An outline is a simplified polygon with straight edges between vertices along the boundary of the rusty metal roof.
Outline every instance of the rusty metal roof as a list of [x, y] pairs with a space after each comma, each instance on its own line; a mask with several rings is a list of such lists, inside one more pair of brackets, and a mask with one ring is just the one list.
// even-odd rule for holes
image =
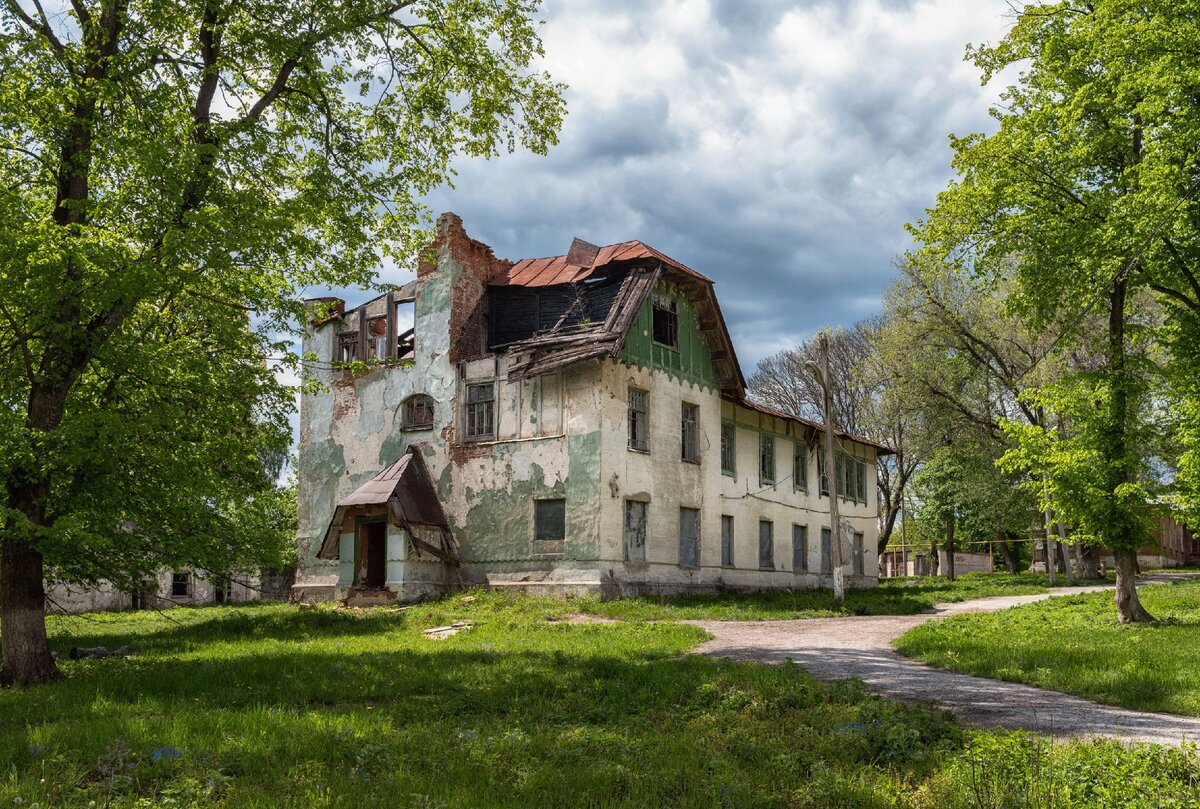
[[628, 241], [599, 248], [589, 266], [582, 265], [591, 252], [585, 249], [580, 250], [581, 246], [591, 247], [577, 239], [568, 255], [519, 260], [506, 273], [491, 280], [491, 286], [514, 286], [535, 287], [571, 283], [584, 280], [611, 263], [649, 259], [654, 259], [698, 280], [709, 281], [705, 276], [638, 240]]

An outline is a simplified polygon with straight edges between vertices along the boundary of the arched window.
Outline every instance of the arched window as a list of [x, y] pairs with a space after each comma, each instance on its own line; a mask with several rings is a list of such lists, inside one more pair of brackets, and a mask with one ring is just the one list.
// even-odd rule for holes
[[423, 394], [415, 394], [404, 401], [402, 407], [402, 421], [404, 429], [426, 429], [432, 427], [434, 422], [434, 402], [430, 396]]

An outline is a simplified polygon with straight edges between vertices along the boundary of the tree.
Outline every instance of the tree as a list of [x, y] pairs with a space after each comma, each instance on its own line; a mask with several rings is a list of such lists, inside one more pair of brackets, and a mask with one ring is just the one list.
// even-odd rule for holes
[[865, 437], [893, 448], [896, 453], [877, 457], [876, 462], [881, 530], [876, 551], [881, 554], [886, 550], [901, 511], [905, 489], [918, 465], [920, 456], [912, 435], [915, 427], [907, 417], [908, 413], [894, 389], [894, 375], [886, 363], [881, 362], [877, 344], [885, 325], [881, 318], [861, 321], [850, 330], [836, 329], [816, 334], [795, 348], [784, 350], [761, 361], [748, 382], [751, 396], [767, 405], [796, 416], [822, 422], [822, 387], [806, 367], [807, 362], [819, 363], [819, 346], [822, 335], [828, 338], [835, 424], [839, 430]]
[[[1063, 504], [1065, 517], [1114, 553], [1118, 574], [1116, 604], [1120, 622], [1151, 621], [1136, 595], [1136, 549], [1147, 542], [1152, 488], [1136, 434], [1152, 388], [1148, 368], [1130, 359], [1130, 349], [1151, 333], [1130, 319], [1130, 305], [1147, 288], [1200, 316], [1200, 291], [1196, 262], [1200, 254], [1200, 217], [1196, 203], [1200, 174], [1195, 156], [1200, 150], [1200, 87], [1196, 79], [1200, 22], [1194, 3], [1099, 1], [1087, 4], [1052, 3], [1024, 6], [1004, 41], [968, 51], [988, 82], [1008, 67], [1020, 65], [1019, 79], [993, 111], [999, 131], [951, 139], [957, 178], [913, 232], [922, 245], [922, 260], [945, 263], [984, 279], [1012, 278], [1012, 306], [1034, 326], [1052, 331], [1061, 342], [1090, 342], [1085, 327], [1091, 313], [1103, 314], [1102, 361], [1095, 369], [1073, 371], [1074, 381], [1041, 402], [1065, 406], [1084, 397], [1090, 406], [1073, 409], [1076, 447], [1091, 456], [1090, 485]], [[1018, 429], [1017, 440], [1033, 440], [1034, 433]]]
[[175, 561], [218, 567], [250, 552], [250, 542], [227, 543], [229, 507], [264, 490], [261, 456], [279, 452], [290, 395], [275, 382], [268, 360], [286, 352], [286, 340], [270, 340], [303, 316], [298, 300], [307, 285], [368, 285], [383, 255], [408, 263], [423, 240], [421, 195], [450, 178], [455, 154], [485, 156], [519, 145], [541, 153], [552, 143], [564, 112], [560, 86], [530, 67], [542, 52], [532, 17], [539, 0], [343, 0], [293, 4], [264, 0], [72, 0], [66, 11], [49, 14], [37, 0], [0, 0], [0, 344], [11, 361], [0, 368], [0, 471], [5, 495], [0, 544], [0, 630], [3, 634], [2, 680], [27, 684], [57, 676], [45, 639], [43, 575], [127, 581], [138, 571]]

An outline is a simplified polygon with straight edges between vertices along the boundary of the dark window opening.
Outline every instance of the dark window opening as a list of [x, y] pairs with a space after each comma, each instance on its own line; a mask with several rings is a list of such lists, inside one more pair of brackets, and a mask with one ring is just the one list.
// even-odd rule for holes
[[638, 562], [645, 561], [646, 557], [647, 513], [647, 503], [642, 501], [627, 500], [625, 511], [625, 560]]
[[386, 318], [378, 317], [367, 320], [367, 358], [383, 358], [389, 356]]
[[734, 518], [729, 515], [722, 515], [721, 522], [722, 527], [721, 542], [721, 566], [730, 567], [734, 566], [734, 557], [733, 553], [734, 539]]
[[542, 499], [534, 501], [535, 508], [534, 519], [534, 541], [560, 541], [565, 540], [565, 499]]
[[854, 574], [860, 576], [864, 575], [865, 564], [864, 563], [864, 534], [856, 531], [853, 535], [853, 545], [852, 549], [853, 557], [853, 568]]
[[766, 520], [760, 520], [759, 541], [759, 568], [770, 569], [774, 568], [773, 526], [773, 522]]
[[495, 387], [493, 383], [489, 383], [468, 385], [467, 390], [466, 419], [466, 439], [471, 440], [489, 439], [495, 436]]
[[699, 567], [699, 509], [683, 507], [680, 509], [679, 526], [679, 563], [681, 567]]
[[628, 391], [629, 406], [628, 411], [628, 445], [630, 449], [640, 451], [648, 451], [648, 392], [631, 386]]
[[698, 441], [698, 430], [699, 406], [685, 402], [682, 404], [681, 419], [681, 459], [685, 461], [696, 462], [700, 460]]
[[404, 429], [427, 429], [433, 426], [434, 420], [434, 403], [432, 398], [424, 394], [415, 394], [404, 401], [402, 421]]
[[384, 587], [386, 579], [386, 544], [387, 524], [384, 520], [360, 524], [358, 534], [358, 554], [355, 586], [363, 588], [380, 589]]
[[355, 362], [357, 358], [358, 335], [356, 331], [352, 333], [344, 333], [338, 336], [339, 343], [337, 357], [338, 361], [345, 363]]
[[773, 484], [775, 481], [776, 470], [775, 461], [775, 450], [774, 437], [769, 435], [762, 434], [760, 437], [760, 483], [765, 484]]
[[191, 595], [191, 575], [187, 572], [174, 572], [172, 578], [171, 593], [173, 597], [186, 597]]
[[736, 426], [731, 423], [721, 423], [721, 466], [723, 474], [736, 475]]
[[794, 572], [808, 572], [808, 547], [807, 526], [801, 525], [793, 525], [793, 568]]
[[677, 303], [674, 299], [655, 296], [652, 306], [653, 311], [652, 336], [654, 342], [673, 348], [679, 348]]

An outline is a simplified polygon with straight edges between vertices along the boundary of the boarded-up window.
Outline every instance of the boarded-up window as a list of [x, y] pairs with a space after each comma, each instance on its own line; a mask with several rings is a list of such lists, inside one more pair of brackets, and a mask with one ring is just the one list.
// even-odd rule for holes
[[405, 400], [403, 407], [403, 428], [408, 429], [426, 429], [432, 427], [434, 422], [434, 402], [430, 396], [423, 394], [416, 394]]
[[808, 568], [808, 543], [807, 526], [793, 524], [793, 570], [796, 572], [807, 572]]
[[774, 568], [773, 523], [767, 520], [760, 520], [759, 525], [759, 568]]
[[674, 299], [656, 296], [653, 301], [652, 324], [652, 336], [654, 342], [674, 348], [679, 348], [677, 303]]
[[679, 523], [679, 546], [680, 550], [679, 561], [680, 566], [687, 567], [699, 567], [699, 509], [683, 507], [680, 510]]
[[734, 518], [729, 515], [723, 515], [721, 519], [721, 565], [727, 567], [732, 567], [734, 563], [733, 546], [734, 548]]
[[534, 540], [539, 541], [560, 541], [565, 539], [565, 499], [541, 499], [535, 501]]
[[172, 597], [186, 597], [191, 595], [191, 575], [187, 572], [174, 572], [172, 578], [171, 593]]
[[793, 487], [797, 490], [807, 490], [807, 465], [808, 461], [807, 446], [803, 443], [798, 441], [794, 443], [793, 468]]
[[645, 561], [646, 555], [647, 520], [647, 503], [642, 501], [627, 500], [625, 504], [625, 558], [629, 561]]
[[466, 439], [471, 440], [488, 439], [494, 437], [495, 395], [495, 388], [492, 382], [481, 384], [473, 384], [467, 386], [466, 423]]
[[648, 392], [642, 389], [631, 387], [628, 390], [628, 445], [630, 449], [640, 451], [648, 451]]
[[699, 463], [698, 429], [699, 407], [695, 404], [684, 402], [681, 408], [681, 460]]
[[854, 574], [860, 576], [864, 575], [864, 534], [856, 531], [853, 535], [853, 546], [852, 550], [853, 556], [853, 568]]
[[832, 555], [832, 537], [830, 528], [823, 527], [821, 530], [821, 572], [827, 574], [833, 572]]
[[775, 460], [775, 448], [774, 437], [766, 434], [760, 434], [760, 483], [765, 484], [770, 484], [775, 482], [776, 469]]
[[736, 428], [734, 424], [725, 422], [721, 426], [721, 469], [724, 474], [731, 475], [736, 475]]

